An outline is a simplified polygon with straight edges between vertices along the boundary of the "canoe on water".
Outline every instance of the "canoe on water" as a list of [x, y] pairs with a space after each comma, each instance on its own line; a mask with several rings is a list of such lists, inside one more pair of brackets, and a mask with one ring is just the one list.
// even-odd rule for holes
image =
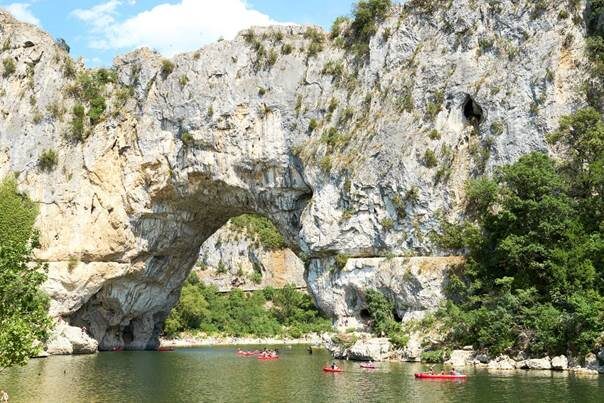
[[260, 360], [275, 360], [279, 359], [279, 356], [258, 356], [257, 359]]
[[343, 372], [343, 369], [339, 368], [324, 367], [323, 370], [325, 372], [329, 372], [338, 373]]
[[244, 351], [239, 351], [235, 354], [242, 356], [255, 356], [259, 354], [258, 352]]
[[366, 369], [377, 369], [377, 367], [375, 365], [371, 364], [360, 364], [360, 367]]
[[467, 375], [461, 374], [456, 375], [446, 374], [438, 374], [420, 373], [416, 373], [414, 378], [423, 379], [463, 379], [467, 378]]

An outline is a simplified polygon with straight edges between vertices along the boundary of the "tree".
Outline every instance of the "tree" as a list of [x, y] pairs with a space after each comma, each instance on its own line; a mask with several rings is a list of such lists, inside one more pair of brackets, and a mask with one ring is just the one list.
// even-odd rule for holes
[[30, 357], [39, 353], [41, 342], [46, 340], [52, 322], [47, 314], [49, 302], [48, 297], [40, 291], [40, 285], [46, 280], [46, 264], [30, 264], [33, 260], [32, 251], [38, 244], [34, 224], [37, 213], [36, 206], [29, 198], [18, 193], [15, 180], [9, 177], [0, 184], [0, 291], [0, 361], [0, 369], [18, 365], [24, 365]]

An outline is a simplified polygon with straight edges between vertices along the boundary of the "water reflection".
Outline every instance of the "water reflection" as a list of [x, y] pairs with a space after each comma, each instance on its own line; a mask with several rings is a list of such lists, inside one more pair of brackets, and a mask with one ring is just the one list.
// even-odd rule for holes
[[235, 356], [233, 347], [212, 348], [184, 349], [169, 353], [141, 352], [102, 353], [95, 356], [65, 356], [31, 361], [27, 367], [13, 369], [0, 376], [0, 387], [7, 389], [13, 402], [197, 402], [205, 401], [312, 402], [316, 401], [347, 402], [365, 401], [434, 402], [562, 401], [598, 402], [604, 394], [604, 377], [579, 377], [563, 372], [537, 371], [504, 371], [470, 370], [468, 380], [463, 382], [414, 380], [413, 373], [427, 369], [420, 364], [382, 363], [377, 370], [362, 370], [356, 362], [338, 362], [346, 372], [338, 374], [324, 373], [321, 368], [332, 361], [326, 351], [308, 355], [304, 346], [282, 351], [282, 358], [277, 361], [265, 361]]

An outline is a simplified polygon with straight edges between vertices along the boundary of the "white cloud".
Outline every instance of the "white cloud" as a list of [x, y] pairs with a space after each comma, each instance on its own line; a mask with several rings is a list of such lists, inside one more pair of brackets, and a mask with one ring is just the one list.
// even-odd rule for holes
[[26, 3], [12, 3], [1, 7], [5, 9], [9, 12], [16, 18], [21, 21], [39, 26], [41, 25], [39, 19], [35, 17], [29, 9], [32, 4]]
[[124, 20], [119, 21], [119, 8], [127, 2], [118, 0], [110, 0], [85, 10], [80, 9], [72, 11], [72, 15], [90, 26], [89, 47], [97, 49], [131, 49], [145, 46], [156, 49], [163, 54], [170, 56], [180, 52], [190, 51], [220, 38], [231, 39], [241, 30], [253, 25], [269, 25], [278, 23], [268, 16], [249, 7], [245, 0], [182, 0], [175, 4], [163, 3]]

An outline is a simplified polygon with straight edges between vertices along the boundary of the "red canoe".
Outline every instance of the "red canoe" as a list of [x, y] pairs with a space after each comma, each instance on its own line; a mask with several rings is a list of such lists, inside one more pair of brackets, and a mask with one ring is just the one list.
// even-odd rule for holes
[[175, 351], [174, 347], [160, 347], [156, 350], [159, 352], [170, 352]]
[[329, 372], [338, 373], [343, 372], [343, 369], [339, 368], [334, 368], [336, 369], [329, 367], [324, 367], [323, 370], [325, 372]]
[[445, 374], [436, 374], [420, 373], [416, 373], [414, 378], [423, 379], [463, 379], [467, 378], [467, 375], [461, 374], [457, 375]]

